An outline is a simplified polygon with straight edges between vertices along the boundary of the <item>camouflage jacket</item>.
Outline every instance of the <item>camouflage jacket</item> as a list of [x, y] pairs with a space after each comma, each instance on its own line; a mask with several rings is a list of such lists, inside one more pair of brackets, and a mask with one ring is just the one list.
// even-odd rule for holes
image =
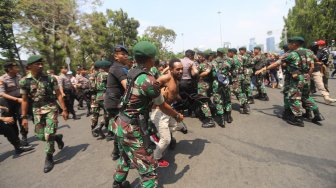
[[106, 90], [107, 81], [108, 73], [104, 71], [99, 71], [99, 72], [96, 77], [95, 80], [95, 86], [96, 96], [95, 100], [98, 101], [104, 100], [104, 97]]
[[20, 93], [23, 94], [27, 95], [32, 101], [33, 111], [34, 114], [45, 114], [50, 112], [51, 111], [56, 109], [56, 96], [55, 91], [59, 89], [58, 83], [55, 77], [42, 74], [39, 78], [34, 78], [30, 72], [27, 76], [23, 77], [20, 81]]

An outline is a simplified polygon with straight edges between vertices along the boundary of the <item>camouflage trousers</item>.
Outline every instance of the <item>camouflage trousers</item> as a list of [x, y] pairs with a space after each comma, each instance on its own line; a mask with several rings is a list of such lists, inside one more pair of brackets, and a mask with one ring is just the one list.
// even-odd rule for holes
[[229, 85], [228, 86], [220, 85], [219, 87], [219, 91], [222, 103], [223, 103], [223, 109], [227, 112], [228, 112], [232, 111], [231, 96], [231, 89]]
[[98, 122], [99, 117], [101, 109], [102, 111], [103, 109], [103, 120], [102, 118], [101, 123], [104, 123], [104, 125], [108, 126], [108, 116], [107, 112], [104, 107], [104, 100], [95, 101], [97, 100], [95, 100], [91, 106], [92, 111], [93, 115], [91, 119], [92, 125], [96, 125]]
[[285, 75], [284, 83], [283, 92], [284, 108], [285, 109], [290, 109], [289, 98], [287, 97], [290, 86], [290, 79], [289, 75]]
[[304, 75], [299, 75], [298, 77], [294, 79], [294, 78], [290, 79], [289, 84], [289, 89], [287, 95], [287, 101], [288, 99], [290, 109], [294, 115], [295, 116], [302, 116], [302, 107], [308, 110], [314, 111], [318, 109], [316, 103], [313, 98], [309, 96], [310, 90], [310, 79], [306, 79]]
[[256, 81], [256, 85], [258, 93], [259, 94], [266, 94], [266, 89], [264, 83], [264, 75], [262, 74], [258, 74], [260, 75], [255, 75]]
[[56, 107], [51, 109], [51, 111], [45, 114], [33, 114], [34, 118], [35, 130], [36, 137], [40, 140], [46, 142], [45, 151], [48, 154], [53, 154], [55, 150], [54, 146], [55, 146], [54, 140], [52, 139], [56, 133], [58, 125], [57, 115], [58, 116], [57, 108]]
[[232, 90], [234, 94], [237, 98], [240, 104], [241, 105], [248, 103], [247, 98], [245, 94], [242, 89], [242, 85], [240, 80], [238, 79], [234, 79], [232, 85]]
[[221, 96], [219, 92], [219, 84], [217, 80], [216, 79], [213, 83], [213, 88], [212, 86], [213, 92], [213, 96], [212, 94], [214, 104], [215, 104], [217, 112], [217, 116], [218, 114], [219, 116], [224, 114], [223, 103], [222, 98], [221, 100]]
[[140, 135], [140, 129], [139, 125], [133, 125], [129, 123], [123, 122], [118, 116], [114, 122], [112, 126], [114, 131], [116, 135], [116, 140], [118, 144], [121, 156], [118, 160], [116, 168], [114, 175], [114, 180], [118, 182], [122, 182], [126, 180], [131, 164], [133, 164], [137, 170], [140, 175], [142, 187], [150, 188], [157, 187], [158, 182], [158, 178], [156, 170], [157, 166], [157, 161], [153, 159], [152, 151], [149, 151], [144, 148], [143, 139]]
[[252, 91], [250, 86], [251, 84], [251, 75], [245, 75], [245, 79], [240, 82], [240, 83], [242, 87], [243, 93], [245, 94], [247, 98], [251, 98], [252, 96]]
[[[200, 81], [198, 84], [198, 94], [202, 95], [203, 96], [208, 97], [208, 93], [210, 88], [210, 84], [206, 82]], [[207, 117], [211, 117], [212, 115], [211, 116], [211, 111], [208, 103], [206, 102], [204, 103], [202, 103], [201, 110], [203, 115], [207, 118]]]

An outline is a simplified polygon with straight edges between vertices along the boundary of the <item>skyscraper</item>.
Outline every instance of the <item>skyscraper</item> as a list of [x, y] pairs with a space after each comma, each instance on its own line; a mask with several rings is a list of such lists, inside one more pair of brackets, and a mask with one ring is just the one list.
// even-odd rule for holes
[[256, 45], [255, 38], [250, 38], [249, 47], [249, 51], [253, 51], [253, 49]]
[[266, 39], [266, 51], [269, 52], [274, 52], [275, 50], [275, 41], [273, 36], [269, 37]]

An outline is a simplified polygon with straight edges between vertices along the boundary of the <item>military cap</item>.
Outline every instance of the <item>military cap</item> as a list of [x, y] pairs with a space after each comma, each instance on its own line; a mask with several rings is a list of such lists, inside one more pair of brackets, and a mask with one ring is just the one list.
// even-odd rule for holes
[[223, 53], [224, 54], [225, 53], [224, 48], [219, 48], [218, 47], [217, 52]]
[[44, 59], [43, 58], [41, 55], [33, 55], [29, 57], [27, 61], [27, 65], [34, 64], [32, 63], [38, 62]]
[[19, 65], [15, 62], [6, 62], [3, 66], [5, 69], [8, 68]]
[[240, 46], [239, 51], [242, 50], [246, 51], [246, 47], [241, 47]]
[[133, 53], [135, 57], [147, 57], [154, 58], [157, 52], [156, 46], [151, 43], [147, 41], [139, 41], [133, 48]]
[[293, 42], [297, 42], [304, 43], [305, 42], [303, 37], [299, 36], [295, 36], [288, 39], [288, 41], [289, 43]]
[[227, 52], [230, 52], [237, 53], [237, 49], [235, 48], [231, 48], [227, 50], [229, 51]]
[[127, 48], [122, 45], [116, 45], [113, 51], [115, 52], [119, 52], [123, 51], [127, 53], [128, 55], [128, 51]]
[[257, 46], [253, 48], [256, 49], [261, 50], [261, 47], [260, 46]]

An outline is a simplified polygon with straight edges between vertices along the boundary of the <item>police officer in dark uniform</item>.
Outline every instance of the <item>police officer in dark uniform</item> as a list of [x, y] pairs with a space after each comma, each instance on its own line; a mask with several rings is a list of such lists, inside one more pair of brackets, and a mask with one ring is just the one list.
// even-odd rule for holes
[[26, 146], [28, 145], [27, 137], [28, 131], [22, 127], [21, 110], [21, 103], [22, 101], [20, 93], [19, 80], [21, 79], [21, 75], [19, 75], [19, 69], [17, 63], [13, 62], [8, 62], [4, 64], [4, 69], [6, 73], [0, 77], [0, 97], [4, 98], [6, 100], [9, 111], [8, 115], [14, 118], [14, 129], [17, 135], [19, 134], [19, 128], [17, 127], [20, 127], [20, 132], [22, 136], [22, 144]]

